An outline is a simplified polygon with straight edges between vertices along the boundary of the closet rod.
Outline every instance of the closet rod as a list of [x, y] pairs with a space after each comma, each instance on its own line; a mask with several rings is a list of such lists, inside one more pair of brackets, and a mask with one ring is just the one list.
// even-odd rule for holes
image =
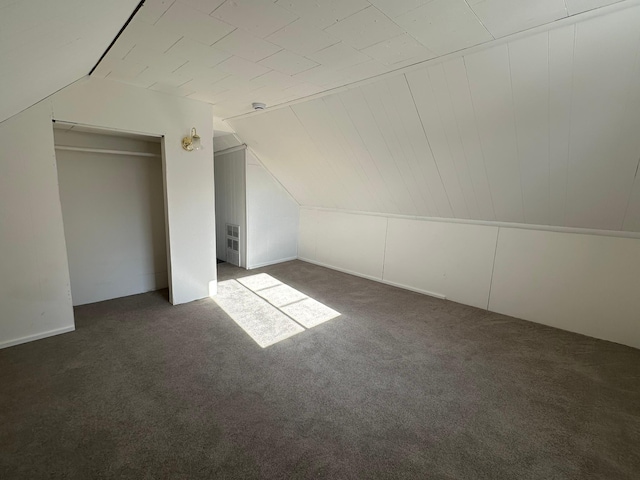
[[81, 152], [98, 153], [110, 154], [136, 156], [149, 157], [160, 157], [160, 154], [144, 152], [125, 151], [119, 150], [114, 150], [94, 148], [68, 146], [56, 145], [55, 150], [73, 151]]

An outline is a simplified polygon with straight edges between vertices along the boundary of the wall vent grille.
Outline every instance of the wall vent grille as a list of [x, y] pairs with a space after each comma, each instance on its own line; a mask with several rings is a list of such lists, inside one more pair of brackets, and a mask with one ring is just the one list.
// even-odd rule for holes
[[226, 230], [227, 256], [226, 261], [234, 265], [239, 266], [240, 264], [239, 241], [239, 234], [240, 226], [231, 224], [226, 224]]

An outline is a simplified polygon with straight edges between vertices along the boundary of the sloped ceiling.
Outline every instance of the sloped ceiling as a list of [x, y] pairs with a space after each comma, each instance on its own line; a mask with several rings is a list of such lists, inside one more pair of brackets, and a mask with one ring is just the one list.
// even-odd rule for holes
[[111, 0], [107, 2], [98, 0], [0, 0], [0, 122], [39, 101], [67, 85], [88, 74], [122, 27], [137, 5], [139, 0]]
[[278, 0], [148, 0], [93, 75], [211, 103], [216, 117], [227, 118], [250, 112], [253, 100], [274, 105], [294, 100], [371, 77], [599, 7], [620, 1], [618, 0]]
[[439, 63], [438, 62], [317, 99], [231, 120], [230, 124], [301, 205], [383, 213], [640, 232], [640, 6], [633, 7], [500, 44]]
[[221, 152], [227, 149], [239, 146], [243, 143], [240, 140], [237, 135], [233, 134], [220, 134], [218, 135], [214, 135], [213, 142], [214, 152]]

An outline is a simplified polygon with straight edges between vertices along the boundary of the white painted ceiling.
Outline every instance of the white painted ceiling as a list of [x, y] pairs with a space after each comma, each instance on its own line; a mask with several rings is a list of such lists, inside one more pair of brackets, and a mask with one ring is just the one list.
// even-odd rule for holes
[[138, 4], [138, 0], [113, 0], [107, 1], [91, 0], [0, 0], [0, 122], [30, 106], [89, 73]]
[[214, 114], [221, 119], [248, 113], [254, 100], [274, 105], [298, 99], [496, 39], [501, 37], [619, 1], [614, 0], [183, 0], [148, 0], [93, 75], [175, 95], [192, 98], [213, 104]]
[[356, 211], [620, 231], [640, 232], [640, 6], [636, 6], [505, 42], [440, 62], [435, 62], [322, 97], [230, 120], [231, 126], [301, 205]]
[[215, 136], [214, 134], [213, 142], [214, 152], [220, 152], [227, 149], [239, 146], [243, 143], [236, 134], [223, 134], [225, 133], [217, 134], [217, 131]]
[[[613, 0], [148, 0], [96, 70], [95, 75], [157, 91], [211, 102], [216, 116], [227, 119], [237, 135], [219, 141], [218, 148], [244, 141], [301, 205], [383, 213], [640, 232], [640, 0], [619, 2], [628, 8], [601, 10], [606, 14], [576, 18], [533, 34], [498, 41], [494, 39], [617, 1]], [[136, 1], [0, 0], [0, 121], [21, 110], [88, 73], [135, 7]], [[254, 100], [275, 106], [394, 70], [398, 73], [309, 100], [245, 116]], [[462, 49], [461, 53], [443, 60], [422, 61]], [[466, 47], [485, 43], [484, 48], [467, 51]]]

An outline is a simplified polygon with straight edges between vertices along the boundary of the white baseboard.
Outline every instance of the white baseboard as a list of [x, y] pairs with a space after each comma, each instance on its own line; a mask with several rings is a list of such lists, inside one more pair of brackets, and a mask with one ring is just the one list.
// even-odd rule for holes
[[385, 280], [381, 280], [381, 283], [407, 290], [418, 293], [426, 295], [443, 300], [445, 300], [448, 298], [446, 296], [441, 294], [409, 286], [402, 284], [389, 281]]
[[332, 265], [320, 262], [314, 260], [301, 257], [298, 257], [298, 260], [302, 261], [327, 268], [334, 270], [351, 275], [383, 283], [381, 278], [364, 274], [346, 269], [342, 268]]
[[297, 255], [292, 257], [289, 257], [275, 260], [253, 265], [247, 267], [247, 270], [250, 270], [276, 264], [294, 260], [298, 259]]
[[0, 342], [0, 349], [11, 347], [17, 345], [26, 343], [61, 334], [67, 333], [75, 330], [75, 326], [71, 325], [73, 326], [65, 327], [36, 334], [23, 337], [16, 339], [3, 342]]
[[444, 295], [416, 288], [388, 281], [381, 278], [360, 273], [341, 268], [313, 260], [301, 257], [298, 257], [298, 260], [313, 264], [334, 270], [351, 275], [363, 278], [399, 288], [434, 297], [442, 300], [446, 300], [446, 296]]

